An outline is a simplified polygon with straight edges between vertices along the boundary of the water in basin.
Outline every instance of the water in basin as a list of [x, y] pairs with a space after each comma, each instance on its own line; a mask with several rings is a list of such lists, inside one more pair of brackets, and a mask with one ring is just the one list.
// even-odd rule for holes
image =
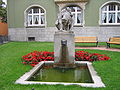
[[90, 73], [88, 69], [87, 64], [76, 64], [76, 67], [74, 68], [69, 69], [71, 68], [54, 68], [54, 66], [50, 64], [51, 65], [47, 64], [46, 65], [44, 64], [33, 76], [32, 75], [28, 81], [47, 82], [63, 82], [68, 83], [66, 82], [71, 83], [93, 83]]

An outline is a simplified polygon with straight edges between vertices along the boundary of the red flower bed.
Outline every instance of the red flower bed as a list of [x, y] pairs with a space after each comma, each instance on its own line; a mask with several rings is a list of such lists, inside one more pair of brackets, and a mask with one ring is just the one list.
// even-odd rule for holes
[[96, 53], [90, 53], [83, 51], [78, 51], [76, 52], [75, 53], [75, 60], [78, 61], [92, 61], [90, 62], [97, 61], [101, 61], [99, 60], [105, 61], [110, 59], [110, 57], [108, 57], [108, 56]]
[[[42, 61], [54, 61], [54, 52], [50, 52], [44, 51], [41, 52], [35, 51], [33, 52], [32, 52], [24, 56], [22, 56], [22, 60], [23, 62], [21, 63], [25, 64], [29, 64], [34, 67], [35, 65]], [[79, 51], [75, 52], [75, 60], [78, 61], [92, 61], [90, 62], [96, 61], [103, 60], [103, 61], [111, 59], [108, 57], [109, 56], [99, 54], [97, 53], [90, 53], [83, 51]]]
[[44, 51], [41, 52], [36, 51], [32, 52], [24, 56], [22, 56], [23, 64], [29, 64], [34, 67], [35, 65], [42, 61], [54, 61], [54, 52], [50, 52]]

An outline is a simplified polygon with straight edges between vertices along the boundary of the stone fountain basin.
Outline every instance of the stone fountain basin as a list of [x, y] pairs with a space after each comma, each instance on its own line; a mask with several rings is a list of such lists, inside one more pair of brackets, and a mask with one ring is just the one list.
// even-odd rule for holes
[[28, 81], [41, 67], [45, 64], [54, 64], [54, 61], [43, 61], [38, 64], [32, 69], [28, 72], [26, 73], [17, 80], [16, 81], [15, 83], [18, 84], [42, 84], [55, 85], [59, 84], [66, 85], [79, 85], [83, 87], [97, 87], [95, 88], [100, 87], [105, 87], [105, 86], [101, 79], [97, 74], [97, 73], [94, 69], [92, 65], [93, 64], [87, 61], [75, 61], [75, 64], [87, 64], [88, 69], [90, 73], [93, 83], [76, 83], [62, 82], [47, 82], [33, 81]]

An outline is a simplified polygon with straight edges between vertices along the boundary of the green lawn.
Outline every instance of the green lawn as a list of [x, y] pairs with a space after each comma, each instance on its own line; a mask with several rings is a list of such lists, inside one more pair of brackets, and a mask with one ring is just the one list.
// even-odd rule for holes
[[[98, 61], [93, 63], [93, 65], [95, 69], [98, 73], [98, 74], [102, 79], [106, 86], [106, 88], [86, 88], [75, 85], [70, 86], [56, 85], [23, 85], [15, 84], [15, 81], [21, 76], [25, 73], [29, 71], [32, 67], [28, 65], [23, 65], [21, 62], [21, 57], [26, 54], [35, 50], [40, 51], [53, 51], [53, 48], [54, 44], [52, 43], [29, 42], [11, 42], [6, 44], [0, 45], [0, 90], [30, 90], [33, 88], [35, 88], [35, 90], [95, 90], [93, 89], [102, 90], [120, 90], [120, 52], [105, 51], [97, 50], [84, 50], [92, 53], [96, 53], [105, 54], [110, 57], [111, 57], [111, 60], [107, 61]], [[120, 48], [120, 45], [113, 45], [110, 47], [115, 48]], [[102, 45], [107, 45], [104, 43], [102, 43]]]
[[[90, 47], [88, 46], [92, 47], [95, 47], [96, 45], [96, 43], [76, 43], [75, 46], [78, 47]], [[107, 47], [107, 46], [106, 42], [99, 42], [98, 45], [98, 47]], [[116, 48], [120, 49], [120, 45], [111, 44], [110, 47], [111, 48]]]

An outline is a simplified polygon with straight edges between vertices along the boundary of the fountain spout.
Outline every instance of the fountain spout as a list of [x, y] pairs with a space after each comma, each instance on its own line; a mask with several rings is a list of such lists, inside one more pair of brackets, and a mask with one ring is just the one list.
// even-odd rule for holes
[[63, 46], [67, 46], [67, 40], [61, 40], [61, 45]]
[[61, 40], [61, 49], [60, 47], [61, 51], [60, 49], [60, 53], [59, 57], [60, 55], [59, 59], [59, 63], [62, 63], [64, 67], [66, 63], [69, 63], [69, 57], [68, 53], [69, 55], [67, 45], [67, 40]]

